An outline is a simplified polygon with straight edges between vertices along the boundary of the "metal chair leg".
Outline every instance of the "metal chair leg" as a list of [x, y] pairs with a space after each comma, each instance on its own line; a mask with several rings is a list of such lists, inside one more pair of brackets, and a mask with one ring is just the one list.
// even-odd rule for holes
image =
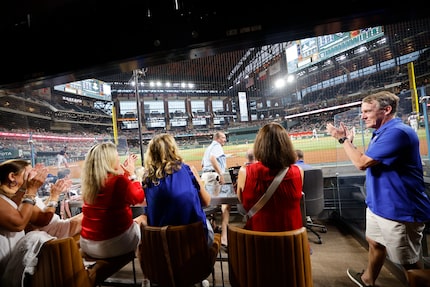
[[[225, 286], [224, 279], [223, 264], [224, 258], [223, 260], [222, 253], [221, 249], [220, 248], [219, 255], [219, 259], [220, 265], [221, 275], [222, 285], [223, 287]], [[215, 287], [215, 284], [214, 285]]]

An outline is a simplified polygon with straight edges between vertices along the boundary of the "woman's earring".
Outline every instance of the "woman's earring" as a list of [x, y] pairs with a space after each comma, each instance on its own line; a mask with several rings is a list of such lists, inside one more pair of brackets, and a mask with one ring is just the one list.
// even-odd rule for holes
[[11, 181], [9, 184], [9, 186], [10, 188], [15, 187], [19, 184], [15, 181]]

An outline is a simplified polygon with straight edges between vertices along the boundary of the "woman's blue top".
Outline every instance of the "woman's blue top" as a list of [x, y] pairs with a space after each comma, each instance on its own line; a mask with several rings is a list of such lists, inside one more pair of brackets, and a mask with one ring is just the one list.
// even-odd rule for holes
[[155, 184], [151, 182], [145, 182], [146, 186], [145, 193], [147, 205], [146, 210], [148, 225], [152, 226], [181, 225], [202, 221], [207, 236], [208, 234], [206, 220], [206, 216], [201, 205], [200, 196], [199, 198], [200, 187], [195, 177], [190, 168], [187, 164], [182, 163], [180, 169], [172, 174], [165, 177]]

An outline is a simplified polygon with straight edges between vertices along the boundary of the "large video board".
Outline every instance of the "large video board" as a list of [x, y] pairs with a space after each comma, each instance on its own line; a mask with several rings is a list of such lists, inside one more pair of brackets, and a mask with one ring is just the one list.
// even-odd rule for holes
[[104, 101], [111, 101], [112, 99], [111, 93], [111, 89], [110, 85], [102, 81], [95, 79], [88, 79], [86, 80], [78, 81], [60, 85], [54, 86], [55, 90], [61, 91], [77, 95], [84, 96]]
[[290, 74], [336, 55], [338, 55], [353, 48], [383, 36], [384, 34], [382, 26], [378, 26], [376, 27], [363, 29], [347, 32], [343, 32], [293, 41], [288, 44], [286, 48], [287, 70]]

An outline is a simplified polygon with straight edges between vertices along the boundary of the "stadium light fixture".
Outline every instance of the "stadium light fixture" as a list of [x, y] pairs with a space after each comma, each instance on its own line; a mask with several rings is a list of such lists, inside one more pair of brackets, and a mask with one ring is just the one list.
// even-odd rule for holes
[[275, 87], [278, 89], [283, 88], [286, 84], [286, 83], [285, 79], [281, 78], [280, 78], [276, 80], [275, 83]]
[[294, 83], [296, 79], [294, 75], [290, 74], [285, 77], [279, 78], [275, 81], [275, 88], [279, 89], [284, 87], [288, 84]]

